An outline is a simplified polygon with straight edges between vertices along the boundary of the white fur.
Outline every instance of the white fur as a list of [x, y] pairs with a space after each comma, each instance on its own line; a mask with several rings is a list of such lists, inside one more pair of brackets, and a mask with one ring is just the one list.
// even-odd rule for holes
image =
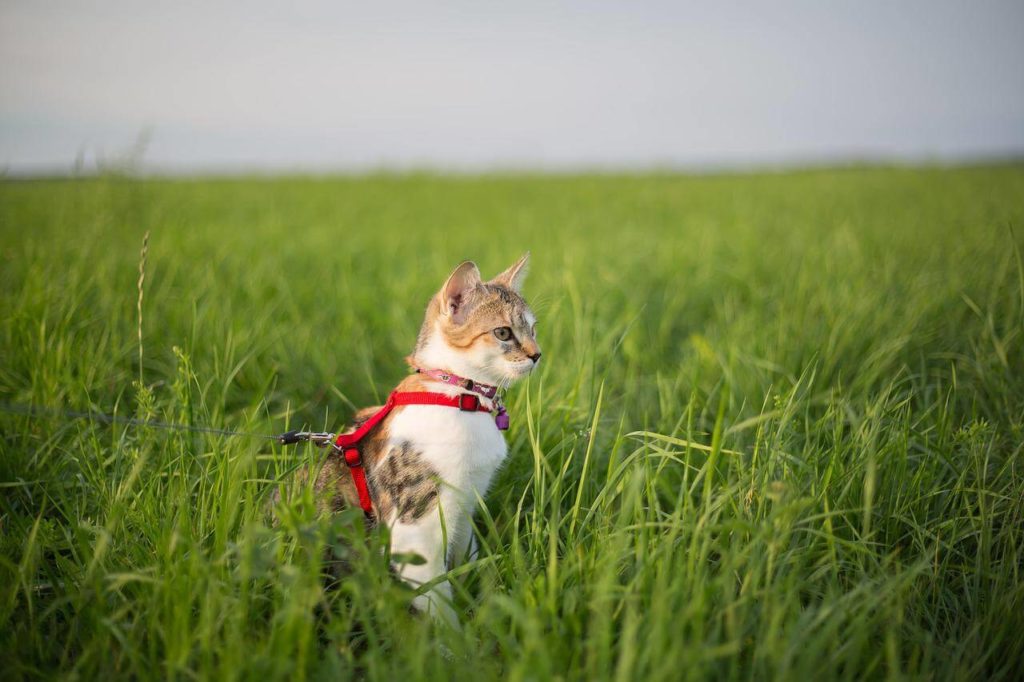
[[532, 331], [537, 322], [535, 315], [531, 311], [527, 311], [524, 316], [527, 325]]
[[[464, 412], [450, 407], [413, 405], [404, 407], [389, 423], [390, 445], [398, 446], [402, 441], [409, 441], [439, 476], [439, 506], [413, 523], [398, 522], [394, 517], [385, 520], [391, 530], [392, 553], [415, 553], [426, 559], [426, 564], [398, 566], [399, 575], [414, 587], [430, 581], [465, 559], [471, 548], [472, 536], [471, 518], [477, 503], [477, 496], [484, 497], [495, 473], [506, 458], [507, 445], [492, 416], [485, 412]], [[450, 605], [451, 589], [447, 582], [442, 582], [414, 600], [416, 606], [456, 626], [457, 619]], [[442, 382], [430, 381], [427, 390], [455, 395], [463, 391]], [[488, 400], [481, 399], [483, 405], [492, 406]]]

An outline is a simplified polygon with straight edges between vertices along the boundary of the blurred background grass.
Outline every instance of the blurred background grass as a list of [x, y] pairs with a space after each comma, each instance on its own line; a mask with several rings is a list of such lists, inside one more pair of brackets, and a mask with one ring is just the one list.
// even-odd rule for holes
[[[374, 536], [347, 549], [337, 538], [359, 532], [352, 518], [316, 519], [308, 492], [273, 529], [261, 503], [275, 480], [322, 453], [281, 449], [263, 442], [4, 415], [1, 463], [0, 623], [4, 674], [163, 677], [318, 677], [333, 673], [379, 679], [475, 676], [520, 679], [843, 677], [1012, 678], [1024, 665], [1023, 531], [1024, 269], [1021, 265], [1024, 166], [966, 168], [857, 168], [753, 175], [397, 176], [156, 180], [118, 178], [0, 183], [0, 294], [3, 308], [0, 400], [272, 433], [302, 424], [332, 430], [358, 406], [376, 403], [401, 377], [427, 301], [458, 261], [472, 257], [490, 277], [529, 248], [534, 256], [526, 293], [537, 313], [545, 361], [528, 383], [511, 391], [511, 455], [478, 521], [484, 556], [455, 579], [464, 632], [440, 632], [404, 611], [409, 595], [389, 579]], [[356, 570], [336, 589], [324, 590], [322, 554], [356, 552]], [[136, 315], [139, 251], [148, 231], [141, 368]]]

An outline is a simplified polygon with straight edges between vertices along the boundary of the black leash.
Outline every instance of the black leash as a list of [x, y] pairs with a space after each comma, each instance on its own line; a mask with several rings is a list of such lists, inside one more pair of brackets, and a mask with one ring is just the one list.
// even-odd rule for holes
[[167, 430], [204, 433], [234, 437], [274, 440], [283, 445], [287, 445], [309, 441], [321, 447], [329, 445], [336, 434], [325, 432], [315, 432], [296, 430], [277, 435], [257, 434], [203, 426], [195, 426], [132, 418], [93, 412], [88, 412], [0, 403], [0, 412], [21, 415], [31, 418], [61, 418], [90, 420], [108, 424], [118, 424]]

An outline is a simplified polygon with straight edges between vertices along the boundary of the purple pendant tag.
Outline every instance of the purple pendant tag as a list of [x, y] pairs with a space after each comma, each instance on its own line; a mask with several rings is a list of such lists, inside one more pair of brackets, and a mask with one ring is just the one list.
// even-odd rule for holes
[[510, 425], [510, 419], [504, 407], [498, 407], [497, 413], [495, 416], [495, 422], [498, 429], [502, 431], [508, 430]]

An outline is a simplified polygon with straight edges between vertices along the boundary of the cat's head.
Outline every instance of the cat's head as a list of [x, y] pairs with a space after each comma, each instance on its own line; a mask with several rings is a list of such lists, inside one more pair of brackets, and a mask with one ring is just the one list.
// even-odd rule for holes
[[430, 302], [414, 353], [408, 359], [413, 366], [425, 369], [442, 369], [481, 383], [504, 386], [529, 374], [540, 361], [541, 351], [535, 337], [536, 319], [520, 293], [528, 268], [528, 252], [509, 268], [491, 280], [484, 282], [475, 263], [467, 261], [458, 266]]

